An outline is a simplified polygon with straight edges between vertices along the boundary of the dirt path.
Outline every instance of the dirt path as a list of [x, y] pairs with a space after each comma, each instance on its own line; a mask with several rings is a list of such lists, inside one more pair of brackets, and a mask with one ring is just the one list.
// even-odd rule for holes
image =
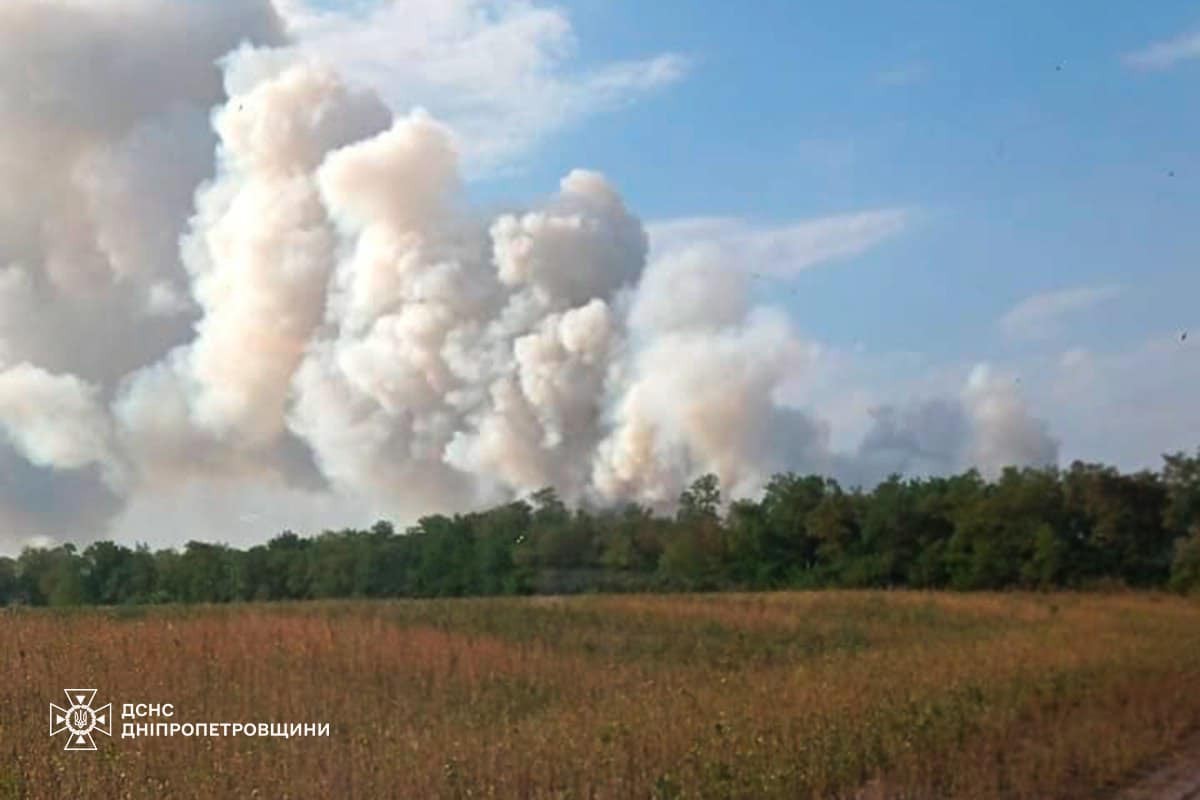
[[1113, 800], [1200, 800], [1200, 735], [1195, 735], [1174, 755], [1126, 789], [1116, 794]]

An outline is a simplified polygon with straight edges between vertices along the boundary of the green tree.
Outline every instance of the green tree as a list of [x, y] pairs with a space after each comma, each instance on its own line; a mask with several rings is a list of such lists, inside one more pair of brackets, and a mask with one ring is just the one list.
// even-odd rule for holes
[[619, 572], [651, 573], [655, 570], [662, 555], [668, 522], [654, 516], [651, 510], [634, 503], [628, 503], [619, 510], [607, 514], [604, 521], [604, 533], [601, 539], [600, 563], [605, 568]]
[[748, 587], [758, 587], [771, 585], [776, 571], [767, 550], [771, 536], [769, 518], [763, 504], [752, 500], [738, 500], [731, 503], [726, 521], [726, 554], [729, 576], [736, 584]]
[[1074, 462], [1063, 479], [1067, 510], [1075, 519], [1067, 528], [1077, 533], [1068, 544], [1072, 544], [1082, 535], [1081, 561], [1088, 577], [1115, 577], [1136, 585], [1162, 584], [1169, 572], [1173, 542], [1177, 535], [1164, 523], [1168, 516], [1168, 489], [1161, 477], [1149, 472], [1122, 474], [1112, 467]]
[[131, 600], [133, 559], [133, 551], [128, 548], [109, 541], [100, 541], [92, 544], [84, 551], [83, 556], [88, 563], [86, 586], [86, 593], [92, 602], [109, 605], [120, 604]]
[[691, 485], [680, 494], [678, 501], [677, 521], [684, 524], [700, 522], [718, 523], [720, 518], [721, 496], [718, 477], [709, 473], [695, 479]]
[[222, 603], [232, 601], [244, 595], [235, 552], [225, 545], [189, 541], [180, 557], [174, 561], [176, 598], [184, 602], [203, 602]]
[[1169, 583], [1169, 587], [1175, 591], [1187, 593], [1200, 593], [1200, 529], [1187, 536], [1176, 541]]
[[415, 593], [421, 596], [460, 596], [470, 593], [476, 582], [477, 571], [473, 556], [475, 548], [474, 532], [470, 519], [457, 515], [452, 518], [441, 515], [422, 517], [408, 535], [412, 537], [414, 567], [413, 584]]
[[265, 562], [270, 595], [275, 598], [304, 599], [312, 596], [311, 585], [310, 554], [312, 547], [312, 540], [302, 538], [290, 530], [286, 530], [268, 542]]
[[817, 565], [821, 540], [812, 527], [815, 518], [812, 514], [829, 494], [839, 494], [840, 490], [835, 481], [815, 475], [801, 476], [791, 473], [784, 473], [772, 477], [765, 488], [760, 504], [765, 515], [765, 526], [759, 528], [757, 581], [758, 585], [779, 586], [795, 582], [800, 576], [810, 574]]
[[17, 562], [13, 559], [6, 557], [0, 557], [0, 605], [6, 605], [17, 600], [19, 583], [18, 579]]
[[860, 554], [861, 531], [860, 518], [861, 509], [853, 496], [845, 493], [834, 484], [827, 493], [819, 499], [805, 518], [806, 531], [815, 543], [816, 564], [824, 581], [842, 582], [851, 562]]
[[946, 559], [950, 584], [958, 589], [996, 589], [1024, 584], [1029, 574], [1027, 563], [1032, 560], [1037, 536], [1043, 525], [1060, 526], [1065, 518], [1061, 487], [1056, 470], [1006, 468], [995, 483], [987, 486], [957, 512], [954, 533], [947, 544]]
[[659, 563], [660, 572], [671, 583], [688, 588], [699, 589], [715, 588], [721, 581], [725, 556], [724, 539], [720, 516], [721, 495], [716, 475], [707, 474], [698, 478], [680, 494], [675, 524], [664, 546]]
[[86, 591], [86, 562], [77, 552], [74, 544], [67, 544], [52, 548], [25, 548], [18, 559], [18, 592], [34, 605], [68, 606], [81, 604], [89, 600]]
[[476, 565], [478, 590], [484, 594], [516, 594], [528, 591], [528, 575], [519, 574], [513, 554], [516, 547], [530, 529], [532, 509], [527, 502], [517, 501], [479, 514], [475, 522], [476, 531], [474, 560]]
[[1176, 535], [1182, 535], [1190, 533], [1200, 525], [1200, 448], [1194, 456], [1189, 456], [1182, 452], [1164, 456], [1163, 481], [1168, 491], [1168, 504], [1166, 509], [1164, 522], [1169, 530]]

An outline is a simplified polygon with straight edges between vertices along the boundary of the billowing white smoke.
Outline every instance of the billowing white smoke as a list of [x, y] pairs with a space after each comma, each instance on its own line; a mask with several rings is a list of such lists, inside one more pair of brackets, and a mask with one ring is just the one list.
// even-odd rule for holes
[[97, 390], [73, 375], [53, 375], [26, 362], [0, 371], [0, 429], [23, 456], [34, 465], [59, 469], [73, 469], [106, 462], [110, 452], [110, 436], [108, 419], [96, 402]]
[[208, 122], [209, 110], [223, 99], [221, 75], [214, 61], [246, 38], [265, 44], [281, 42], [281, 25], [269, 2], [176, 3], [159, 0], [6, 0], [0, 4], [0, 272], [0, 373], [5, 395], [0, 412], [0, 548], [7, 551], [32, 535], [83, 540], [97, 535], [132, 485], [124, 485], [106, 404], [121, 377], [188, 339], [191, 303], [176, 241], [186, 226], [197, 185], [212, 172], [215, 134]]
[[214, 135], [206, 119], [210, 108], [221, 99], [221, 78], [214, 61], [244, 37], [268, 43], [280, 40], [279, 23], [269, 3], [178, 3], [156, 0], [6, 0], [0, 4], [0, 191], [0, 335], [11, 352], [44, 368], [109, 381], [159, 355], [164, 347], [186, 336], [186, 318], [177, 314], [186, 304], [187, 286], [179, 266], [177, 239], [188, 216], [196, 186], [211, 172]]
[[1047, 466], [1057, 464], [1058, 444], [1049, 434], [1044, 423], [1032, 417], [1015, 388], [1015, 380], [1011, 377], [996, 374], [984, 364], [975, 368], [970, 375], [963, 395], [973, 433], [967, 457], [968, 462], [978, 466], [986, 474], [995, 474], [1006, 466], [1015, 465]]
[[[325, 294], [337, 242], [313, 175], [329, 150], [378, 131], [389, 115], [373, 97], [351, 93], [331, 73], [309, 66], [291, 66], [273, 74], [258, 71], [258, 82], [241, 94], [234, 80], [228, 82], [229, 101], [213, 119], [220, 141], [217, 179], [200, 190], [191, 229], [182, 242], [183, 263], [190, 277], [193, 297], [202, 312], [191, 341], [171, 352], [165, 361], [140, 370], [128, 380], [116, 409], [132, 439], [148, 433], [186, 438], [199, 432], [249, 450], [273, 443], [283, 431], [290, 381], [323, 314]], [[189, 430], [171, 431], [143, 423], [143, 413], [157, 417], [165, 407], [182, 404]], [[263, 57], [245, 49], [231, 57], [232, 76]]]
[[606, 378], [623, 337], [623, 324], [612, 306], [619, 291], [630, 289], [645, 260], [646, 242], [640, 227], [602, 176], [580, 171], [570, 174], [545, 210], [501, 217], [486, 231], [457, 209], [457, 172], [448, 132], [420, 112], [397, 121], [388, 132], [330, 155], [318, 173], [323, 197], [345, 241], [328, 300], [326, 329], [315, 339], [297, 376], [291, 429], [310, 444], [324, 473], [341, 488], [383, 500], [407, 493], [409, 509], [475, 503], [555, 483], [576, 498], [586, 489], [590, 456], [600, 432]]
[[[828, 425], [780, 402], [778, 387], [806, 371], [817, 354], [779, 312], [752, 306], [745, 279], [722, 249], [691, 248], [647, 266], [648, 237], [613, 186], [601, 174], [574, 170], [542, 207], [485, 221], [464, 207], [453, 135], [421, 110], [394, 119], [378, 100], [289, 50], [236, 44], [244, 36], [270, 45], [280, 38], [270, 6], [248, 2], [212, 5], [122, 0], [127, 16], [144, 24], [134, 40], [93, 2], [57, 3], [10, 0], [0, 8], [0, 76], [31, 69], [38, 79], [4, 82], [32, 93], [0, 107], [0, 180], [23, 189], [0, 197], [0, 403], [0, 469], [20, 455], [35, 473], [9, 472], [40, 491], [92, 498], [74, 518], [0, 507], [0, 544], [45, 532], [78, 540], [103, 533], [99, 519], [81, 532], [86, 513], [111, 514], [119, 497], [128, 509], [114, 533], [140, 535], [171, 493], [208, 509], [222, 490], [290, 502], [319, 496], [311, 508], [353, 508], [410, 519], [423, 512], [478, 506], [554, 484], [570, 501], [670, 503], [697, 474], [714, 471], [731, 494], [752, 494], [777, 469], [828, 471], [866, 482], [903, 463], [909, 450], [932, 449], [935, 467], [1053, 462], [1054, 447], [1005, 383], [984, 372], [973, 375], [961, 400], [907, 421], [888, 411], [854, 457], [830, 452]], [[106, 67], [21, 60], [24, 38], [75, 36], [82, 52], [107, 48]], [[127, 91], [135, 76], [155, 76], [146, 91]], [[13, 505], [13, 492], [0, 490], [0, 504]], [[224, 83], [210, 63], [223, 57]]]

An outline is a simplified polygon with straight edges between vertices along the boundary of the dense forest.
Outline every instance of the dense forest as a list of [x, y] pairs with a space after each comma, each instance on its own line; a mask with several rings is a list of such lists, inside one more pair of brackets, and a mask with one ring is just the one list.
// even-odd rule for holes
[[836, 587], [901, 587], [958, 589], [1144, 587], [1200, 591], [1200, 455], [1166, 455], [1162, 470], [1126, 474], [1110, 467], [1076, 462], [1067, 469], [1009, 469], [990, 482], [973, 470], [956, 476], [909, 479], [894, 476], [869, 491], [844, 489], [829, 478], [783, 474], [773, 477], [758, 500], [738, 499], [724, 506], [715, 476], [702, 476], [680, 495], [676, 514], [667, 517], [633, 504], [611, 509], [567, 508], [552, 489], [482, 512], [424, 517], [403, 533], [384, 520], [367, 530], [346, 529], [303, 538], [288, 530], [249, 550], [192, 541], [180, 551], [94, 542], [81, 551], [72, 545], [25, 549], [17, 559], [0, 558], [0, 602], [45, 605], [112, 604], [328, 598]]

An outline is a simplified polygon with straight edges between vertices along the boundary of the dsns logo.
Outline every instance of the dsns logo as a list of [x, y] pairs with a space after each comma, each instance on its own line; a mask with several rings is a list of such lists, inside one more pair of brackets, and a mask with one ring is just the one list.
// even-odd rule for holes
[[111, 715], [111, 703], [95, 709], [91, 706], [98, 690], [92, 689], [65, 689], [69, 705], [65, 709], [53, 703], [50, 704], [50, 735], [54, 736], [64, 731], [68, 732], [68, 739], [64, 750], [97, 750], [92, 733], [97, 731], [111, 737], [112, 722]]

